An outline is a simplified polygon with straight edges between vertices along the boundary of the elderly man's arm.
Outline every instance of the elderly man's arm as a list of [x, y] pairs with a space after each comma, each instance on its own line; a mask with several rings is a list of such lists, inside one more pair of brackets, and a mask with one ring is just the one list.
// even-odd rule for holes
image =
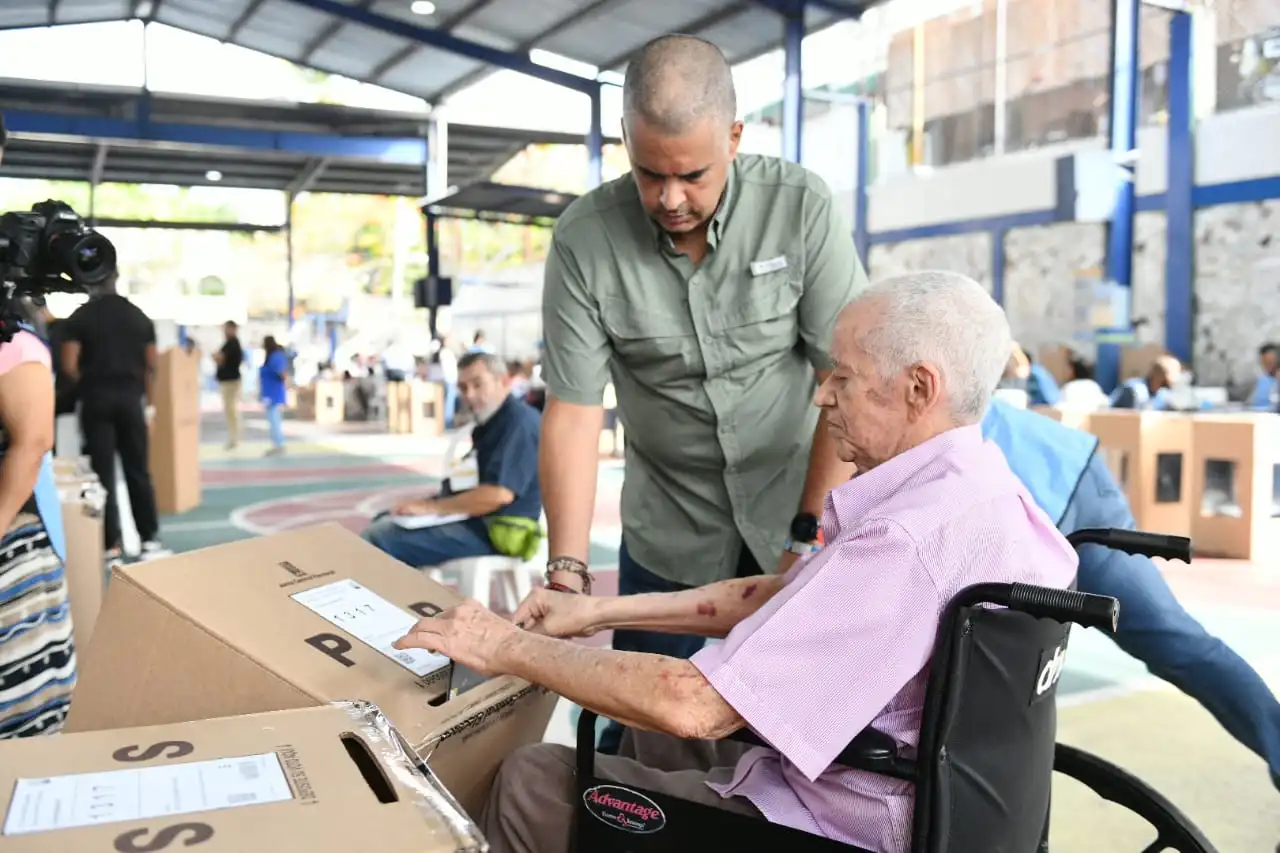
[[592, 631], [626, 629], [664, 633], [687, 634], [713, 638], [723, 638], [741, 622], [753, 614], [783, 588], [786, 579], [781, 575], [766, 576], [727, 580], [699, 588], [670, 593], [656, 593], [600, 598], [589, 603], [593, 612]]
[[[814, 178], [817, 185], [811, 193], [811, 203], [805, 212], [806, 258], [804, 294], [799, 303], [800, 334], [819, 383], [826, 380], [832, 366], [829, 352], [836, 319], [842, 309], [869, 284], [848, 230], [832, 201], [829, 189]], [[834, 438], [826, 427], [824, 416], [820, 416], [814, 436], [799, 511], [821, 516], [826, 493], [854, 475], [854, 466], [839, 459]]]
[[520, 631], [512, 635], [501, 651], [499, 670], [540, 685], [591, 711], [637, 729], [660, 732], [687, 739], [719, 739], [743, 727], [743, 719], [691, 662], [658, 655], [587, 648], [571, 642]]

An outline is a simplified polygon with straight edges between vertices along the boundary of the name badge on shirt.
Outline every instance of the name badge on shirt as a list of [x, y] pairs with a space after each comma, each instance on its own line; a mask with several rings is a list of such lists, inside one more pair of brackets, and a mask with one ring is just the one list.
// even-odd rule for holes
[[757, 277], [788, 268], [788, 262], [785, 255], [771, 259], [755, 261], [750, 264], [750, 272], [753, 277]]

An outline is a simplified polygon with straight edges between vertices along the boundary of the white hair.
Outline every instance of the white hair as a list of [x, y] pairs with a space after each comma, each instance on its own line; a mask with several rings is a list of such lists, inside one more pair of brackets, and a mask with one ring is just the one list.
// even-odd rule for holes
[[961, 274], [943, 271], [924, 271], [881, 279], [860, 294], [849, 306], [874, 303], [881, 313], [876, 326], [863, 337], [862, 346], [875, 361], [882, 379], [889, 380], [915, 363], [930, 363], [940, 371], [950, 402], [951, 413], [958, 423], [969, 424], [981, 420], [1010, 359], [1014, 341], [1004, 311], [978, 282]]

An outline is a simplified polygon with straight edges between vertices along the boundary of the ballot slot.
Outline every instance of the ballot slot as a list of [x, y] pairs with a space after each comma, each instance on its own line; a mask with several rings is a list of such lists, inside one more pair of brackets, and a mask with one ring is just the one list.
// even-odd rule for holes
[[1272, 480], [1270, 517], [1275, 518], [1280, 518], [1280, 464], [1272, 465]]
[[1183, 453], [1157, 453], [1155, 459], [1155, 487], [1154, 491], [1156, 503], [1178, 503], [1182, 501]]
[[1206, 517], [1221, 516], [1232, 518], [1243, 518], [1243, 508], [1239, 502], [1236, 492], [1237, 475], [1235, 461], [1209, 458], [1204, 460], [1203, 477], [1203, 487], [1201, 493], [1201, 514]]
[[399, 801], [399, 797], [383, 766], [374, 756], [365, 740], [352, 732], [345, 732], [340, 737], [344, 749], [373, 794], [381, 804], [392, 804]]
[[37, 778], [21, 778], [16, 781], [2, 831], [5, 837], [274, 803], [294, 799], [279, 758], [274, 752], [202, 761]]

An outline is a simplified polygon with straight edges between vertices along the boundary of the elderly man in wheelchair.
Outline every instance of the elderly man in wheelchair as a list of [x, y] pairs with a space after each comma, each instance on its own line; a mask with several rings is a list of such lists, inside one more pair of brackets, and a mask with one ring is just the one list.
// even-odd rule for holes
[[[543, 686], [585, 707], [577, 751], [549, 743], [526, 747], [505, 760], [480, 823], [494, 853], [706, 850], [727, 845], [745, 850], [991, 853], [1033, 853], [1045, 841], [1054, 750], [1054, 692], [1066, 647], [1068, 621], [1113, 628], [1116, 602], [1072, 592], [1076, 554], [978, 427], [1007, 361], [1012, 339], [1003, 313], [980, 285], [960, 275], [924, 273], [879, 282], [841, 313], [832, 344], [835, 370], [815, 395], [844, 457], [860, 474], [828, 495], [822, 524], [827, 545], [780, 576], [735, 579], [676, 593], [600, 599], [540, 589], [522, 604], [512, 625], [472, 601], [418, 624], [397, 646], [429, 648], [485, 674], [512, 674]], [[561, 639], [624, 627], [726, 638], [686, 660], [584, 647]], [[620, 756], [594, 754], [595, 713], [628, 725]]]

